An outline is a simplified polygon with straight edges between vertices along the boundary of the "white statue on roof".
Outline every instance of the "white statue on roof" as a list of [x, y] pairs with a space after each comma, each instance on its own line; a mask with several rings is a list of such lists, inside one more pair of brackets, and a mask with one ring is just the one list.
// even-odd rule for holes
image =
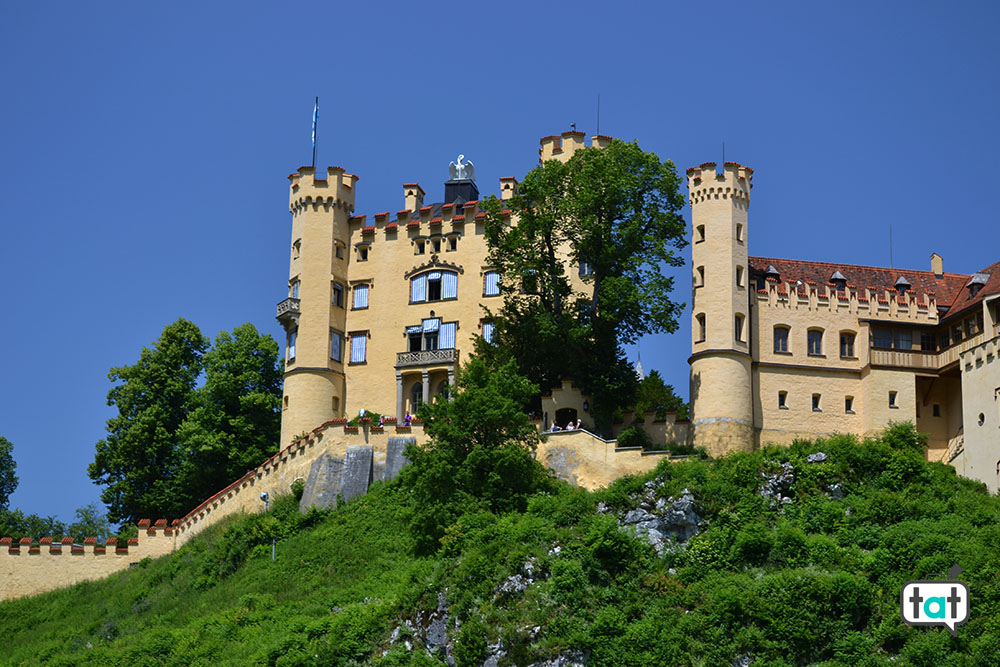
[[457, 157], [457, 162], [451, 162], [449, 167], [451, 180], [474, 180], [474, 165], [470, 160], [463, 164], [462, 161], [465, 157], [462, 153]]

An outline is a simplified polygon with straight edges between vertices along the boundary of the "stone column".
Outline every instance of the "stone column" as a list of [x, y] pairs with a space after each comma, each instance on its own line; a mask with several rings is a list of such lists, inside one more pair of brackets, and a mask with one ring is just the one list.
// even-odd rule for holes
[[402, 424], [404, 416], [403, 409], [404, 404], [403, 389], [403, 377], [401, 372], [397, 371], [396, 376], [396, 387], [397, 391], [396, 398], [396, 412], [397, 424]]
[[424, 404], [428, 404], [430, 401], [430, 376], [428, 370], [422, 370], [422, 399]]

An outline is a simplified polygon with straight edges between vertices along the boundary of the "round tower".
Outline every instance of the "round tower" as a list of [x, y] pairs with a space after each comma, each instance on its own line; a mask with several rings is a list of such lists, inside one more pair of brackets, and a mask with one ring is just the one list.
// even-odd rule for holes
[[753, 414], [750, 339], [751, 334], [748, 263], [748, 212], [753, 169], [731, 162], [726, 162], [721, 173], [717, 172], [715, 163], [710, 162], [687, 170], [692, 219], [693, 236], [691, 246], [693, 272], [692, 353], [690, 360], [690, 393], [692, 408], [693, 445], [704, 448], [712, 455], [720, 455], [733, 450], [751, 450], [755, 445]]
[[303, 167], [290, 176], [290, 209], [292, 220], [288, 297], [278, 304], [277, 318], [286, 331], [285, 366], [280, 446], [287, 446], [294, 437], [332, 418], [341, 416], [345, 397], [345, 349], [348, 254], [348, 220], [354, 208], [356, 177], [339, 167], [329, 167], [326, 180], [317, 178], [313, 167]]

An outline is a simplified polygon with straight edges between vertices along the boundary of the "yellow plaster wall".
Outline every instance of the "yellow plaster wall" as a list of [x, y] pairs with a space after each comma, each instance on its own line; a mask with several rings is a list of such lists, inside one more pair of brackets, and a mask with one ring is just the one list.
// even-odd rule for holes
[[607, 486], [617, 479], [628, 474], [640, 474], [652, 470], [668, 454], [663, 452], [645, 453], [639, 450], [616, 450], [617, 441], [605, 441], [585, 430], [547, 433], [536, 451], [536, 458], [546, 466], [554, 471], [557, 477], [575, 485], [591, 490]]
[[[994, 336], [991, 340], [963, 353], [960, 361], [962, 372], [961, 380], [964, 412], [964, 449], [952, 463], [961, 475], [984, 482], [992, 495], [1000, 489], [1000, 394], [1000, 339]], [[979, 414], [983, 415], [983, 423], [979, 423]]]
[[145, 558], [155, 558], [171, 552], [174, 547], [174, 537], [169, 529], [153, 527], [148, 530], [140, 529], [138, 539], [118, 550], [114, 544], [98, 547], [94, 544], [79, 545], [75, 550], [71, 544], [56, 544], [26, 545], [0, 546], [0, 600], [6, 600], [40, 593], [72, 585], [81, 581], [101, 579], [117, 571], [127, 568]]

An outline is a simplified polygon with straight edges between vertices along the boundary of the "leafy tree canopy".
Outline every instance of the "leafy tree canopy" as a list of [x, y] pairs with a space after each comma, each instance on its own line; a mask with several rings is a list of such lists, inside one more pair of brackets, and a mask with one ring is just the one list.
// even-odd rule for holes
[[412, 495], [410, 526], [418, 551], [428, 553], [435, 551], [445, 530], [462, 515], [475, 508], [493, 512], [523, 511], [531, 494], [549, 488], [553, 482], [551, 476], [532, 456], [539, 434], [526, 416], [525, 407], [539, 389], [519, 374], [513, 361], [492, 369], [484, 360], [474, 357], [456, 374], [456, 387], [450, 398], [422, 406], [420, 413], [432, 441], [425, 447], [408, 447], [407, 455], [411, 463], [400, 472], [400, 482]]
[[8, 440], [0, 435], [0, 509], [7, 509], [10, 497], [16, 489], [19, 481], [16, 475], [16, 462], [13, 457], [13, 444]]
[[118, 414], [107, 422], [107, 438], [97, 443], [94, 461], [87, 470], [95, 483], [106, 485], [101, 497], [108, 507], [108, 519], [117, 522], [133, 522], [143, 518], [177, 517], [275, 450], [279, 432], [280, 374], [276, 342], [268, 335], [261, 336], [251, 324], [240, 325], [231, 334], [221, 331], [213, 348], [195, 324], [181, 318], [166, 327], [151, 349], [144, 347], [136, 364], [111, 369], [109, 379], [117, 384], [108, 392], [108, 404], [118, 408]]
[[[543, 385], [552, 385], [561, 378], [574, 378], [594, 397], [594, 417], [599, 429], [608, 432], [615, 410], [632, 405], [636, 390], [636, 377], [620, 346], [647, 334], [674, 331], [684, 304], [669, 299], [674, 280], [662, 272], [665, 267], [683, 265], [683, 259], [675, 252], [686, 246], [679, 177], [673, 164], [641, 150], [637, 144], [615, 140], [604, 149], [587, 148], [576, 151], [567, 162], [547, 161], [527, 174], [515, 198], [501, 202], [494, 198], [484, 203], [490, 263], [500, 271], [504, 305], [495, 316], [496, 347], [480, 346], [480, 354], [494, 359], [505, 354], [513, 356], [522, 372]], [[517, 222], [511, 226], [505, 208]]]

